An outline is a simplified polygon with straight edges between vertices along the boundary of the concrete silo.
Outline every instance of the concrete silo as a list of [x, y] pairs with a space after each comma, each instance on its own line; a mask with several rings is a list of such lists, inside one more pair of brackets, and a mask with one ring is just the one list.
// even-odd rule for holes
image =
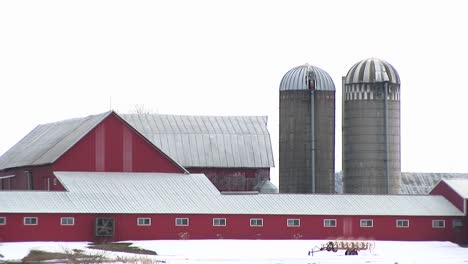
[[279, 193], [335, 193], [334, 185], [335, 127], [335, 86], [330, 76], [323, 69], [305, 64], [289, 70], [283, 77], [280, 84], [279, 149]]
[[343, 118], [342, 122], [343, 164], [344, 193], [398, 194], [400, 190], [401, 172], [400, 137], [400, 78], [394, 67], [386, 61], [374, 58], [370, 58], [356, 63], [343, 78]]

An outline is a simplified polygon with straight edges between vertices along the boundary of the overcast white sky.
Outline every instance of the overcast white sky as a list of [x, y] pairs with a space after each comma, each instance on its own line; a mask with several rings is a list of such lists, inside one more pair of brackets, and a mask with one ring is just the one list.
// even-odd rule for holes
[[402, 171], [427, 172], [468, 172], [468, 126], [465, 116], [468, 112], [467, 96], [468, 20], [466, 1], [293, 1], [241, 1], [172, 0], [167, 1], [0, 1], [0, 154], [4, 153], [38, 124], [104, 112], [111, 108], [120, 112], [132, 111], [135, 105], [142, 105], [156, 113], [169, 114], [232, 115], [268, 115], [277, 168], [272, 170], [272, 179], [276, 182], [278, 158], [279, 83], [284, 74], [293, 67], [306, 63], [322, 68], [331, 75], [337, 88], [336, 121], [336, 171], [341, 170], [341, 79], [352, 65], [363, 59], [375, 57], [388, 61], [397, 69], [401, 78], [401, 133]]

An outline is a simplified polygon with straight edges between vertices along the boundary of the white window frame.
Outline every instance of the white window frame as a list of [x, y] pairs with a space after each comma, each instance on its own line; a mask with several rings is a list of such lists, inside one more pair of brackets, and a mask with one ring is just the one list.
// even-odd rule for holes
[[[63, 226], [73, 226], [75, 224], [74, 217], [61, 217], [60, 224]], [[67, 220], [71, 220], [71, 223], [66, 222], [66, 223], [63, 222]]]
[[227, 223], [226, 218], [213, 218], [212, 221], [212, 225], [215, 226], [226, 226]]
[[295, 219], [291, 218], [289, 219], [287, 219], [287, 226], [290, 227], [299, 227], [301, 226], [301, 222], [300, 219], [294, 218]]
[[0, 217], [0, 225], [6, 225], [7, 224], [7, 220], [6, 217]]
[[[38, 225], [38, 217], [24, 217], [23, 220], [23, 224], [26, 225]], [[27, 223], [28, 218], [29, 219], [35, 219], [35, 223]]]
[[[437, 219], [436, 220], [432, 220], [432, 228], [445, 228], [446, 224], [445, 226], [445, 220]], [[435, 225], [435, 223], [442, 223], [442, 226], [438, 225]]]
[[[407, 219], [397, 219], [396, 222], [396, 227], [399, 228], [409, 228], [410, 224], [410, 221]], [[401, 225], [401, 223], [406, 223], [406, 226], [405, 224]]]
[[[175, 221], [175, 225], [178, 226], [189, 226], [189, 218], [176, 218]], [[183, 222], [186, 221], [186, 223]]]
[[[360, 219], [360, 227], [365, 228], [372, 228], [373, 226], [373, 219]], [[367, 223], [370, 221], [370, 225], [366, 225], [368, 224]], [[366, 224], [363, 224], [365, 222]]]
[[[336, 219], [324, 219], [323, 222], [323, 226], [326, 227], [336, 227], [337, 222]], [[333, 223], [333, 225], [330, 224]]]
[[151, 226], [151, 218], [145, 217], [140, 217], [142, 218], [137, 218], [137, 226]]
[[263, 218], [250, 218], [250, 226], [253, 227], [263, 227]]

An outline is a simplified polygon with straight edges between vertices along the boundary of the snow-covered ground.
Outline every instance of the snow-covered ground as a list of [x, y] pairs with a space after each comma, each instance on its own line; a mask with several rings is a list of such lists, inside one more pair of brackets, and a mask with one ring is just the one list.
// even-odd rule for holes
[[[335, 253], [323, 251], [319, 252], [310, 257], [307, 252], [313, 247], [326, 242], [322, 240], [158, 240], [156, 241], [125, 241], [134, 243], [133, 245], [142, 248], [156, 251], [159, 256], [144, 256], [145, 260], [151, 258], [169, 263], [185, 263], [189, 264], [216, 263], [224, 264], [231, 263], [241, 264], [251, 263], [260, 264], [267, 263], [284, 264], [307, 263], [393, 263], [468, 263], [468, 249], [449, 242], [409, 242], [387, 241], [375, 241], [375, 248], [371, 251], [360, 251], [358, 256], [344, 256], [344, 249]], [[1, 260], [17, 260], [26, 256], [31, 249], [37, 249], [57, 252], [74, 249], [82, 249], [91, 253], [97, 251], [86, 249], [87, 242], [25, 242], [21, 243], [0, 243], [0, 253], [5, 257]], [[130, 257], [136, 255], [121, 253], [105, 253], [109, 257]]]

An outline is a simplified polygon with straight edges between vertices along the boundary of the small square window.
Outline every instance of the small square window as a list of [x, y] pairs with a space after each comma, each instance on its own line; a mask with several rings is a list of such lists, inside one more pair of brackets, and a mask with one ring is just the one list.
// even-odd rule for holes
[[462, 219], [453, 219], [453, 228], [459, 228], [464, 226], [463, 223]]
[[399, 228], [408, 228], [409, 226], [409, 220], [403, 219], [398, 219], [400, 220], [396, 220], [396, 227]]
[[176, 218], [176, 226], [188, 226], [189, 224], [189, 219], [187, 218]]
[[323, 225], [325, 226], [323, 227], [336, 227], [336, 219], [324, 219]]
[[24, 225], [37, 225], [38, 223], [38, 218], [36, 217], [24, 217]]
[[287, 226], [290, 227], [299, 227], [300, 225], [300, 219], [287, 219]]
[[263, 226], [263, 219], [261, 218], [251, 218], [250, 221], [250, 226], [254, 226], [259, 227]]
[[137, 225], [140, 226], [150, 226], [151, 224], [151, 218], [137, 218]]
[[361, 219], [360, 222], [360, 227], [373, 227], [373, 220], [371, 219]]
[[74, 217], [61, 217], [61, 225], [74, 225]]
[[6, 225], [6, 217], [0, 217], [0, 225]]
[[213, 218], [213, 226], [226, 226], [226, 219], [224, 218]]
[[445, 228], [445, 220], [432, 220], [432, 227], [435, 228]]

